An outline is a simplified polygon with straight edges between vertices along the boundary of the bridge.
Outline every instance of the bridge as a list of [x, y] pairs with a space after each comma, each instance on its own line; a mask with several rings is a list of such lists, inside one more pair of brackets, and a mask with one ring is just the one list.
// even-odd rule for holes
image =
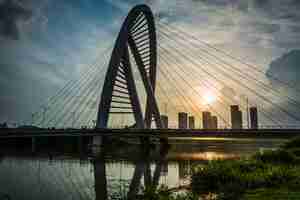
[[[264, 133], [269, 131], [277, 134], [279, 129], [283, 132], [294, 132], [298, 130], [300, 118], [299, 90], [289, 82], [283, 81], [271, 74], [267, 77], [264, 68], [247, 62], [247, 59], [237, 57], [218, 47], [202, 40], [195, 34], [153, 15], [149, 7], [145, 5], [138, 5], [130, 11], [122, 26], [113, 48], [109, 47], [104, 51], [100, 53], [98, 58], [91, 65], [87, 66], [87, 71], [83, 72], [79, 80], [71, 80], [60, 90], [46, 101], [37, 112], [33, 113], [27, 124], [36, 127], [49, 128], [53, 127], [68, 134], [65, 128], [79, 129], [85, 126], [91, 134], [97, 130], [104, 130], [109, 131], [113, 129], [128, 132], [125, 128], [135, 129], [142, 133], [147, 129], [162, 131], [163, 128], [172, 128], [168, 133], [179, 132], [173, 129], [177, 129], [177, 117], [179, 112], [184, 112], [194, 120], [193, 133], [213, 132], [226, 133], [232, 131], [233, 123], [230, 111], [230, 106], [234, 105], [238, 106], [241, 122], [237, 132], [247, 132]], [[217, 118], [218, 122], [216, 127], [211, 131], [202, 124], [204, 120], [204, 111], [208, 111]], [[248, 111], [250, 107], [257, 108], [258, 123], [254, 130], [248, 130], [251, 116]], [[169, 116], [169, 127], [165, 122], [162, 116]], [[270, 80], [277, 83], [276, 87], [271, 84]], [[286, 91], [293, 91], [292, 95]], [[96, 131], [98, 134], [104, 131]]]
[[[160, 139], [171, 138], [217, 137], [254, 138], [278, 138], [282, 139], [298, 136], [300, 129], [300, 114], [299, 90], [292, 84], [281, 80], [275, 76], [271, 75], [267, 78], [263, 68], [247, 62], [247, 59], [239, 58], [216, 46], [201, 40], [196, 34], [185, 30], [161, 19], [153, 14], [147, 5], [138, 5], [131, 10], [124, 22], [114, 45], [101, 52], [95, 62], [86, 67], [87, 71], [83, 72], [79, 80], [71, 80], [60, 90], [46, 101], [37, 112], [33, 113], [26, 126], [18, 128], [0, 129], [0, 142], [9, 141], [13, 144], [23, 141], [31, 140], [31, 147], [32, 153], [36, 153], [36, 147], [46, 145], [44, 141], [38, 144], [43, 138], [51, 145], [58, 141], [69, 140], [74, 143], [78, 144], [78, 150], [82, 149], [84, 145], [89, 146], [91, 141], [86, 141], [84, 137], [93, 139], [99, 136], [106, 136], [143, 138], [148, 137]], [[142, 177], [144, 177], [144, 185], [152, 189], [157, 187], [167, 151], [163, 144], [159, 150], [162, 158], [158, 160], [152, 176], [149, 159], [150, 151], [149, 146], [141, 145], [142, 151], [138, 157], [144, 162], [136, 162], [132, 179], [129, 186], [128, 199], [134, 199], [140, 187]], [[95, 189], [96, 199], [108, 199], [105, 156], [105, 150], [98, 154], [93, 163], [95, 180]], [[166, 115], [175, 122], [179, 113], [183, 113], [186, 125], [188, 116], [202, 121], [182, 128], [174, 122], [170, 127], [166, 121]], [[249, 127], [249, 107], [257, 108], [257, 126]], [[208, 113], [216, 116], [218, 123], [213, 127], [205, 127], [205, 117]], [[239, 128], [234, 127], [233, 113], [230, 109], [238, 107]], [[270, 79], [278, 84], [277, 88], [270, 84]], [[70, 140], [71, 137], [78, 137], [80, 140]], [[56, 137], [61, 137], [57, 140], [48, 141]], [[102, 142], [102, 148], [109, 143]], [[293, 91], [294, 95], [290, 95], [287, 91]], [[73, 182], [70, 188], [75, 187]], [[78, 170], [74, 175], [78, 176]]]
[[149, 137], [161, 139], [166, 138], [231, 138], [231, 137], [238, 138], [282, 138], [290, 138], [300, 136], [299, 130], [295, 129], [284, 129], [284, 133], [282, 129], [261, 129], [257, 130], [253, 129], [217, 129], [213, 130], [195, 129], [66, 129], [55, 129], [51, 130], [47, 129], [33, 130], [10, 129], [1, 132], [0, 139], [19, 138], [28, 138], [51, 137], [86, 137], [109, 136], [114, 136], [122, 138], [134, 138]]

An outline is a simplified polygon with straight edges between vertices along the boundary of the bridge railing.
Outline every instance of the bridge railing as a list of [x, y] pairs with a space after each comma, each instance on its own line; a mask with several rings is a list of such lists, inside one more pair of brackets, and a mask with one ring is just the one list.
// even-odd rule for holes
[[261, 125], [260, 124], [259, 129], [300, 129], [300, 124], [298, 125]]

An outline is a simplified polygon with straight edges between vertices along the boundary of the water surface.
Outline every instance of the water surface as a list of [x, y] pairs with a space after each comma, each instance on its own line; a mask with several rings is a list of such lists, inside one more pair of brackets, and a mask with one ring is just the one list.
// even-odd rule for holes
[[159, 145], [149, 147], [133, 144], [126, 146], [101, 149], [100, 153], [92, 155], [86, 155], [82, 157], [62, 153], [51, 156], [43, 154], [37, 154], [33, 156], [7, 155], [3, 152], [0, 161], [0, 200], [5, 199], [33, 199], [53, 200], [64, 199], [121, 199], [131, 194], [140, 192], [142, 188], [148, 185], [153, 185], [158, 188], [162, 185], [166, 185], [170, 188], [174, 188], [179, 186], [188, 184], [192, 167], [198, 165], [205, 165], [209, 160], [218, 159], [232, 159], [244, 156], [248, 156], [258, 151], [277, 148], [287, 140], [283, 139], [250, 139], [245, 138], [241, 139], [237, 138], [198, 138], [188, 139], [177, 138], [169, 140], [170, 148], [164, 148]]

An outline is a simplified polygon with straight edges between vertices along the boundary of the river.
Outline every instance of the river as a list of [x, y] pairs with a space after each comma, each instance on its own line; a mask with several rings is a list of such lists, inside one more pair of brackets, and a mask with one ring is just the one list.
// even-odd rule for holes
[[276, 139], [219, 138], [194, 138], [190, 139], [174, 138], [169, 141], [169, 148], [158, 145], [153, 145], [148, 148], [144, 146], [133, 143], [125, 145], [109, 147], [97, 150], [101, 152], [93, 155], [87, 155], [75, 156], [71, 154], [45, 154], [41, 155], [23, 156], [1, 153], [0, 162], [0, 200], [5, 199], [15, 200], [28, 199], [34, 200], [85, 199], [121, 199], [127, 196], [139, 192], [146, 184], [151, 184], [157, 187], [164, 185], [173, 188], [188, 184], [190, 180], [191, 169], [195, 166], [204, 165], [210, 160], [217, 159], [234, 159], [240, 157], [248, 156], [258, 151], [277, 148], [287, 139]]

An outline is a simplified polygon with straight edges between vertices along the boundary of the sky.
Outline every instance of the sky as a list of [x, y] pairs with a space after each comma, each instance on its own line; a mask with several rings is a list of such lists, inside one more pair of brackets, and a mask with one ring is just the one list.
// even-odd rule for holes
[[[15, 39], [5, 33], [5, 16], [0, 16], [0, 66], [0, 87], [1, 91], [0, 104], [0, 121], [21, 122], [29, 118], [33, 112], [38, 111], [46, 100], [52, 96], [70, 80], [78, 79], [82, 73], [86, 71], [88, 66], [98, 58], [102, 58], [107, 47], [113, 45], [123, 21], [131, 8], [136, 4], [145, 3], [151, 7], [156, 17], [163, 22], [185, 30], [195, 35], [202, 40], [223, 50], [258, 66], [264, 71], [277, 70], [278, 66], [270, 69], [271, 63], [281, 63], [276, 61], [287, 57], [290, 52], [300, 49], [300, 15], [299, 11], [300, 2], [296, 0], [280, 0], [276, 1], [266, 0], [176, 0], [149, 0], [145, 1], [137, 0], [64, 0], [60, 1], [48, 0], [20, 0], [14, 2], [33, 14], [29, 18], [16, 18], [17, 29], [19, 37]], [[286, 67], [288, 72], [293, 75], [300, 73], [295, 66], [299, 60], [292, 58], [291, 66]], [[284, 79], [289, 79], [290, 75], [284, 75]], [[280, 77], [284, 72], [278, 73]], [[290, 57], [298, 56], [294, 54]]]

